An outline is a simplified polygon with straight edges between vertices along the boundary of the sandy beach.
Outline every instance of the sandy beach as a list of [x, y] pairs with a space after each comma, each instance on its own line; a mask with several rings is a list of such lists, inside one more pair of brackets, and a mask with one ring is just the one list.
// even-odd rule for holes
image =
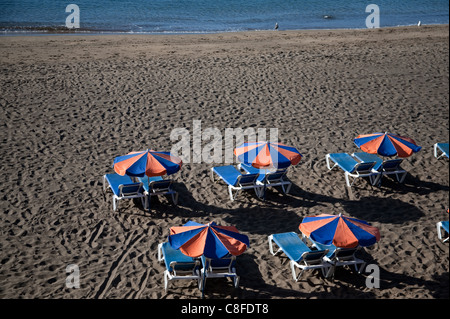
[[[189, 220], [235, 226], [250, 238], [250, 247], [238, 259], [239, 289], [234, 289], [229, 280], [208, 280], [204, 297], [213, 299], [449, 299], [449, 244], [437, 239], [436, 222], [449, 219], [449, 163], [447, 157], [437, 160], [433, 154], [433, 144], [449, 141], [449, 25], [360, 30], [286, 31], [183, 35], [65, 35], [0, 37], [1, 172], [0, 195], [0, 299], [198, 299], [202, 296], [195, 282], [177, 281], [172, 283], [168, 292], [164, 291], [163, 274], [165, 267], [157, 261], [157, 244], [166, 241], [171, 226], [181, 226]], [[152, 199], [151, 214], [130, 200], [119, 201], [119, 211], [113, 212], [111, 194], [102, 191], [102, 175], [113, 172], [112, 165], [114, 157], [149, 148], [169, 152], [174, 144], [169, 137], [174, 128], [183, 128], [192, 133], [194, 121], [200, 121], [203, 129], [216, 128], [224, 135], [227, 128], [277, 128], [279, 141], [297, 148], [304, 156], [297, 166], [289, 168], [288, 176], [293, 185], [288, 196], [272, 189], [264, 202], [248, 191], [232, 202], [223, 183], [211, 183], [210, 168], [221, 164], [185, 162], [181, 170], [172, 177], [179, 195], [179, 205], [174, 207], [166, 198]], [[297, 230], [303, 217], [322, 213], [343, 214], [365, 220], [380, 229], [381, 239], [375, 246], [362, 252], [360, 258], [380, 268], [380, 288], [366, 287], [367, 273], [359, 274], [347, 269], [338, 269], [333, 279], [324, 279], [319, 271], [306, 272], [298, 283], [292, 279], [287, 258], [269, 254], [267, 237], [271, 234]], [[402, 166], [408, 173], [404, 183], [385, 177], [381, 187], [373, 187], [365, 180], [359, 180], [350, 192], [346, 186], [342, 170], [328, 171], [325, 160], [326, 153], [359, 151], [352, 140], [360, 134], [386, 131], [410, 137], [423, 147], [421, 151], [404, 160]], [[66, 266], [76, 264], [80, 269], [80, 288], [66, 288]]]

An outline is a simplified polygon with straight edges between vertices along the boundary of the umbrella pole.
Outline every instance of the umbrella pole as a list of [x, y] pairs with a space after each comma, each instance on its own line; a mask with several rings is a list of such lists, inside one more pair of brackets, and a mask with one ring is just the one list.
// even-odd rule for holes
[[263, 195], [263, 201], [267, 200], [266, 199], [266, 178], [264, 178], [264, 186], [263, 190], [264, 194]]
[[150, 215], [151, 213], [150, 204], [151, 200], [150, 187], [150, 180], [148, 177], [148, 211]]
[[[206, 271], [206, 265], [204, 265], [203, 273], [202, 278], [202, 299], [204, 299], [204, 291], [205, 287]], [[207, 264], [207, 261], [205, 257], [205, 261]]]
[[263, 201], [267, 200], [266, 199], [266, 184], [267, 178], [266, 180], [267, 175], [266, 177], [268, 170], [269, 169], [265, 169], [264, 185], [263, 190], [264, 194], [263, 192]]

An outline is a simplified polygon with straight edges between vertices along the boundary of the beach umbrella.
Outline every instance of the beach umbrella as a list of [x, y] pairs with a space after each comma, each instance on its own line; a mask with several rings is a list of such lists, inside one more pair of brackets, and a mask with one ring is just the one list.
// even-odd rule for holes
[[[131, 152], [126, 155], [117, 157], [114, 160], [113, 167], [115, 172], [120, 175], [127, 175], [135, 177], [142, 177], [146, 176], [151, 177], [169, 175], [176, 173], [181, 169], [182, 161], [180, 158], [173, 155], [168, 152], [160, 152], [148, 149], [144, 151]], [[150, 209], [150, 192], [149, 194], [149, 211]]]
[[[260, 142], [247, 142], [236, 148], [234, 152], [240, 162], [254, 167], [260, 169], [264, 169], [266, 173], [272, 169], [283, 169], [288, 167], [291, 165], [296, 165], [301, 161], [302, 156], [296, 148], [279, 143], [262, 141]], [[266, 186], [266, 181], [264, 178], [264, 198], [265, 200]]]
[[139, 177], [148, 176], [150, 177], [168, 175], [174, 174], [180, 170], [182, 165], [182, 159], [172, 155], [168, 152], [159, 152], [152, 150], [144, 150], [146, 151], [131, 152], [126, 155], [117, 157], [114, 160], [113, 168], [118, 175], [126, 175]]
[[261, 142], [247, 142], [236, 148], [234, 152], [240, 162], [248, 164], [260, 169], [267, 169], [271, 168], [280, 169], [286, 168], [292, 165], [296, 165], [301, 161], [302, 156], [297, 149], [280, 143], [276, 143], [263, 141]]
[[242, 234], [233, 226], [220, 226], [215, 223], [202, 224], [190, 221], [182, 226], [174, 227], [170, 227], [169, 244], [175, 249], [179, 249], [184, 254], [191, 257], [199, 257], [203, 255], [207, 258], [216, 259], [222, 258], [229, 254], [237, 256], [243, 253], [249, 245], [249, 240], [247, 236]]
[[363, 151], [367, 153], [374, 154], [378, 154], [384, 156], [389, 156], [408, 157], [412, 155], [412, 154], [421, 150], [421, 147], [417, 145], [415, 141], [410, 138], [389, 133], [377, 133], [360, 135], [354, 139], [354, 143]]
[[364, 221], [342, 215], [320, 214], [320, 215], [305, 217], [299, 227], [300, 231], [306, 236], [319, 243], [325, 245], [333, 245], [342, 248], [353, 248], [359, 246], [366, 247], [371, 246], [380, 240], [380, 234], [379, 229]]
[[[194, 258], [202, 256], [212, 259], [219, 259], [229, 255], [237, 256], [243, 253], [249, 246], [249, 240], [247, 236], [242, 234], [233, 226], [220, 226], [213, 222], [206, 224], [202, 224], [190, 221], [182, 226], [174, 227], [170, 227], [170, 234], [168, 240], [173, 249], [179, 249], [183, 254]], [[205, 294], [202, 288], [202, 297]], [[202, 279], [204, 284], [205, 274]]]

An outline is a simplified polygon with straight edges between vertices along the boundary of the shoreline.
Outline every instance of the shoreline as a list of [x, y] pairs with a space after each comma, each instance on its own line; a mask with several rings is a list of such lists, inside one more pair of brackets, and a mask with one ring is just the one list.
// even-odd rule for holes
[[[159, 32], [155, 31], [147, 32], [122, 31], [96, 30], [89, 30], [89, 29], [78, 31], [63, 30], [57, 31], [50, 31], [42, 32], [37, 30], [25, 31], [18, 30], [10, 31], [0, 31], [0, 37], [31, 36], [77, 36], [91, 35], [94, 36], [104, 36], [139, 35], [166, 35], [170, 36], [175, 35], [200, 35], [237, 33], [258, 32], [291, 32], [314, 31], [334, 31], [371, 30], [367, 28], [335, 28], [333, 29], [321, 28], [315, 29], [285, 29], [275, 30], [271, 29], [251, 30], [221, 31], [183, 31], [177, 32], [165, 31]], [[375, 29], [389, 29], [413, 27], [419, 27], [417, 24], [406, 25], [388, 26], [377, 28]], [[422, 24], [420, 27], [445, 26], [450, 25], [447, 23], [435, 23], [431, 24]]]

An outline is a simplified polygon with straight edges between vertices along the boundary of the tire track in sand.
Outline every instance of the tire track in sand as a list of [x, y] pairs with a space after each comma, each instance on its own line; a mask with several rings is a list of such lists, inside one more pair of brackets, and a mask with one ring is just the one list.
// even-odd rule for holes
[[117, 260], [114, 262], [112, 264], [107, 277], [103, 283], [99, 288], [94, 297], [96, 299], [103, 299], [108, 290], [116, 276], [117, 271], [136, 244], [137, 244], [145, 237], [145, 233], [140, 235], [136, 237], [137, 230], [129, 235], [126, 240], [124, 244], [125, 249]]

